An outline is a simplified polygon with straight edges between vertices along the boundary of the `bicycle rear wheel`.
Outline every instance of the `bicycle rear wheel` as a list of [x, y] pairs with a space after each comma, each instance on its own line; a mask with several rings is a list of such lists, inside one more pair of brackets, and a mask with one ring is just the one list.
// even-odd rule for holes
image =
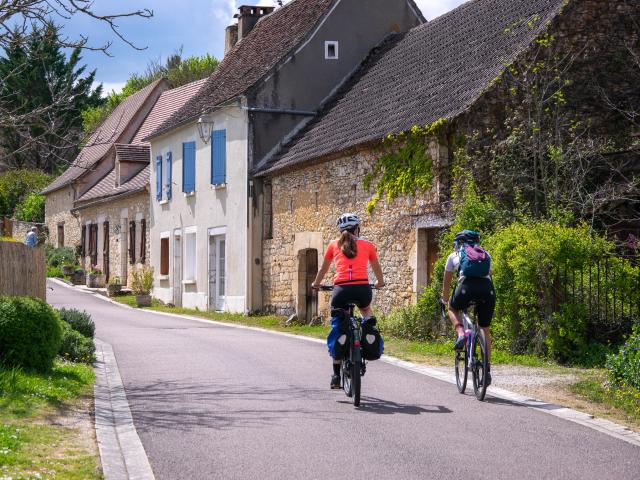
[[352, 363], [352, 379], [353, 402], [355, 407], [360, 407], [361, 379], [361, 361], [359, 360]]
[[352, 369], [350, 360], [343, 360], [341, 364], [341, 368], [342, 386], [345, 393], [348, 397], [352, 397], [353, 393], [352, 376], [351, 369]]
[[455, 352], [454, 361], [455, 374], [456, 378], [456, 382], [459, 393], [463, 394], [465, 392], [467, 383], [468, 375], [467, 361], [468, 357], [467, 352], [468, 350], [466, 346], [465, 346], [464, 350]]
[[487, 347], [486, 338], [483, 331], [479, 328], [477, 335], [474, 336], [472, 347], [473, 362], [472, 363], [472, 371], [474, 392], [478, 400], [484, 400], [487, 388], [486, 381], [488, 363], [487, 352]]

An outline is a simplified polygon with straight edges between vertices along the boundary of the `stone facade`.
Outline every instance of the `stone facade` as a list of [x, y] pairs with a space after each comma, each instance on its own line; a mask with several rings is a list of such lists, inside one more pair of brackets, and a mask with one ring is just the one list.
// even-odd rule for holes
[[[149, 232], [149, 194], [146, 189], [137, 193], [119, 198], [96, 202], [91, 206], [82, 206], [77, 209], [81, 225], [98, 224], [97, 253], [97, 265], [104, 270], [103, 250], [104, 246], [104, 222], [109, 222], [109, 278], [113, 279], [117, 276], [123, 285], [128, 284], [128, 277], [132, 267], [129, 254], [129, 238], [130, 222], [135, 220], [136, 226], [136, 266], [140, 265], [141, 239], [141, 220], [146, 220], [145, 264], [149, 264], [150, 237]], [[83, 258], [82, 263], [84, 268], [89, 268], [92, 264], [88, 255]]]
[[15, 239], [19, 241], [24, 242], [28, 233], [30, 232], [32, 227], [36, 227], [38, 230], [38, 244], [41, 245], [47, 240], [47, 230], [45, 224], [39, 223], [19, 221], [20, 220], [11, 219], [12, 229], [11, 236]]
[[[337, 217], [347, 211], [357, 213], [363, 221], [362, 236], [376, 244], [387, 287], [377, 292], [374, 307], [384, 312], [412, 303], [428, 281], [428, 259], [435, 252], [429, 252], [426, 239], [427, 230], [435, 232], [448, 223], [439, 198], [440, 185], [436, 183], [430, 191], [416, 198], [395, 199], [389, 204], [382, 200], [371, 216], [365, 210], [372, 193], [363, 189], [363, 180], [375, 161], [375, 152], [364, 150], [357, 153], [332, 160], [330, 170], [326, 162], [272, 176], [272, 239], [265, 238], [263, 252], [263, 294], [265, 310], [283, 314], [297, 313], [299, 317], [306, 317], [309, 294], [305, 280], [312, 277], [313, 272], [308, 272], [305, 264], [307, 251], [318, 252], [318, 269], [329, 242], [339, 237], [335, 225]], [[447, 150], [432, 141], [429, 147], [430, 154], [437, 163], [446, 163]], [[320, 292], [317, 311], [313, 314], [327, 318], [329, 295]], [[324, 283], [330, 284], [333, 272], [329, 272]]]
[[[45, 208], [46, 213], [45, 220], [45, 224], [48, 231], [48, 238], [47, 243], [55, 247], [70, 247], [74, 248], [80, 244], [81, 234], [81, 223], [79, 217], [72, 212], [74, 205], [74, 189], [70, 186], [53, 192], [46, 195]], [[59, 232], [63, 232], [63, 234], [59, 239]], [[58, 230], [60, 225], [63, 230]]]

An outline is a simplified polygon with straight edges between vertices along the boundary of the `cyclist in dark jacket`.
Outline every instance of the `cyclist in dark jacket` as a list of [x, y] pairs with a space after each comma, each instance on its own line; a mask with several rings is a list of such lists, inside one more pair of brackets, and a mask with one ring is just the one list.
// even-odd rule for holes
[[[487, 358], [490, 362], [491, 346], [490, 326], [494, 312], [496, 299], [494, 286], [491, 277], [491, 267], [489, 266], [488, 275], [476, 277], [466, 276], [460, 271], [461, 249], [466, 245], [478, 245], [480, 241], [480, 236], [478, 232], [471, 230], [464, 230], [456, 235], [454, 239], [454, 251], [449, 256], [446, 263], [443, 284], [442, 300], [448, 307], [448, 315], [457, 333], [457, 338], [454, 348], [458, 350], [463, 349], [466, 343], [466, 339], [462, 321], [462, 313], [471, 303], [475, 303], [479, 326], [484, 332], [487, 342]], [[458, 285], [453, 295], [449, 301], [451, 285], [454, 273], [458, 273]], [[491, 383], [490, 364], [487, 368], [487, 386]], [[492, 259], [487, 253], [489, 263]]]

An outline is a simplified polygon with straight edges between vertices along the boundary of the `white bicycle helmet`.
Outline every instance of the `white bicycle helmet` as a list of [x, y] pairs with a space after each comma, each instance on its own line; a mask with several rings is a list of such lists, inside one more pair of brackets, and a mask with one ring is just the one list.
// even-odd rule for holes
[[348, 230], [360, 225], [360, 221], [359, 217], [355, 214], [351, 213], [345, 213], [339, 217], [337, 221], [337, 226], [340, 231]]

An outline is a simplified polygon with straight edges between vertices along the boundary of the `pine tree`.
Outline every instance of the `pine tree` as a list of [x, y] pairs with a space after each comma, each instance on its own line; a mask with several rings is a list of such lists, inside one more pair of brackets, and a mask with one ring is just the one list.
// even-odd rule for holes
[[34, 27], [26, 38], [16, 32], [11, 43], [4, 48], [4, 54], [0, 59], [0, 111], [10, 112], [21, 122], [9, 121], [4, 124], [0, 119], [0, 148], [5, 161], [12, 167], [28, 167], [41, 169], [51, 173], [68, 164], [77, 154], [82, 135], [82, 121], [81, 110], [102, 104], [101, 87], [92, 90], [96, 71], [85, 74], [86, 66], [80, 66], [81, 57], [79, 48], [72, 50], [68, 58], [60, 47], [59, 28], [51, 22], [40, 28]]

